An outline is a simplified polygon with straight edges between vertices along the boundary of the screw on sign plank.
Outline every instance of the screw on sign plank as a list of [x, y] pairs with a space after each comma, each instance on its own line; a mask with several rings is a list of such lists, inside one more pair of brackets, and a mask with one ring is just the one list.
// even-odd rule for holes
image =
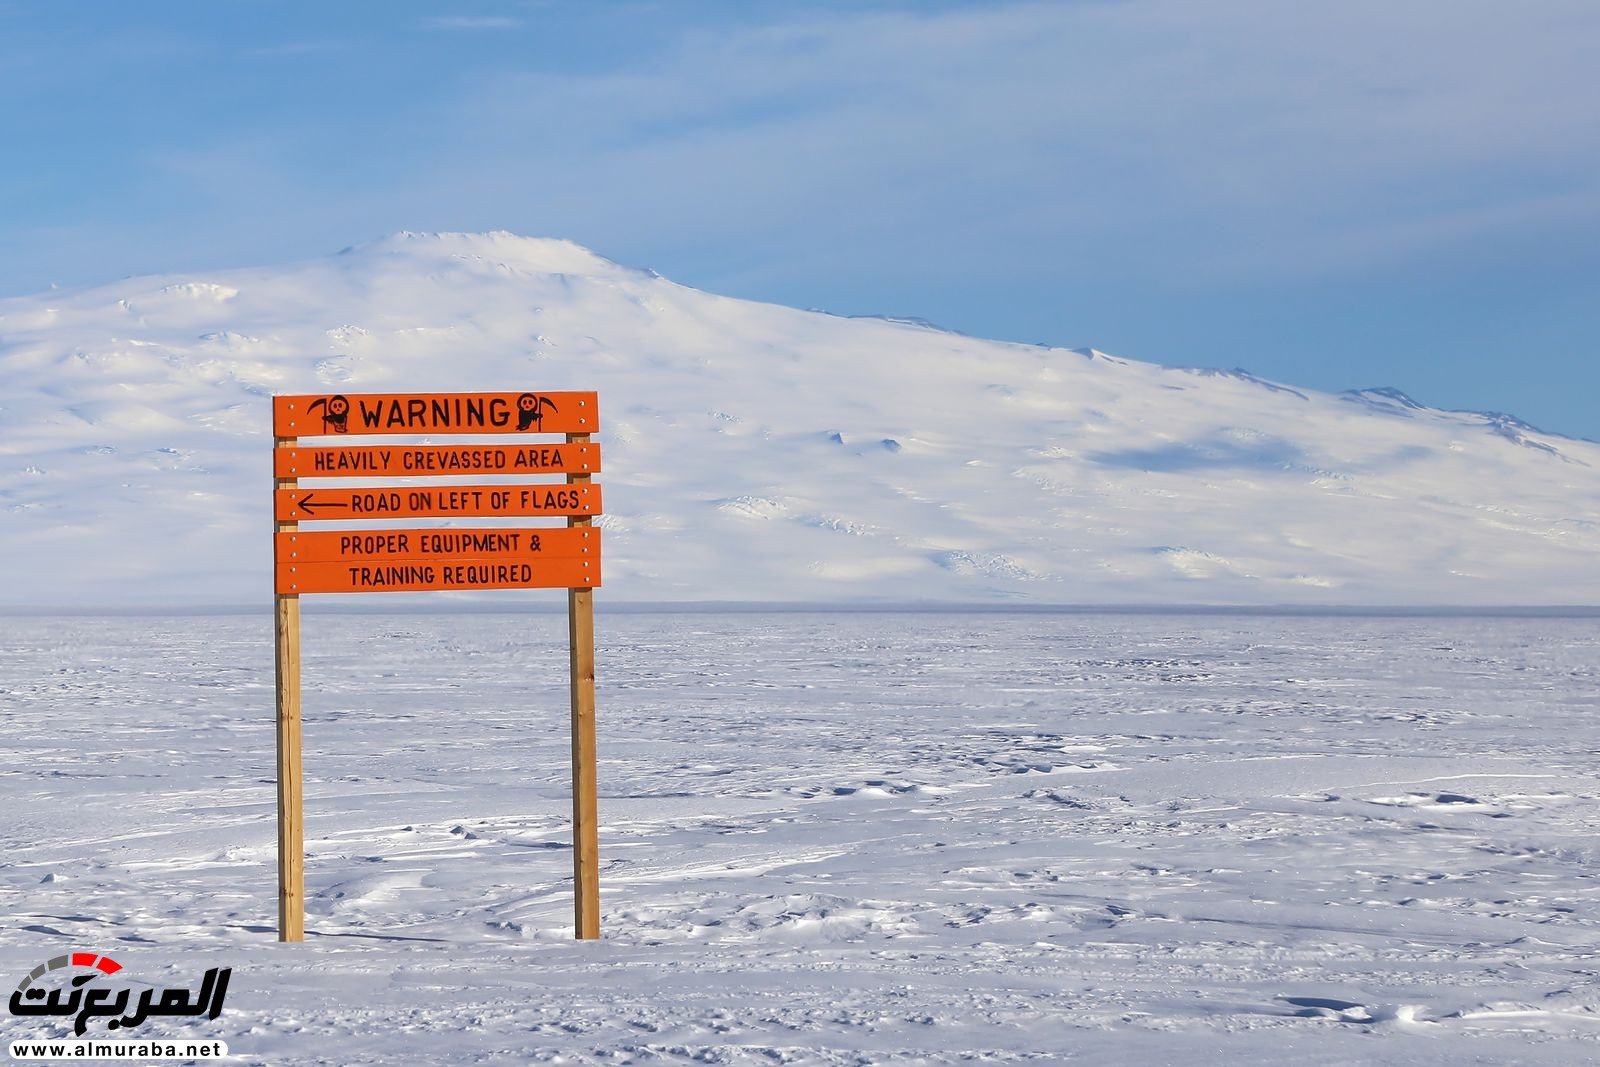
[[[300, 604], [301, 594], [550, 588], [567, 589], [574, 819], [575, 937], [599, 937], [593, 590], [601, 585], [601, 532], [592, 522], [601, 509], [601, 490], [590, 479], [600, 468], [600, 449], [589, 436], [599, 428], [597, 393], [510, 391], [490, 393], [336, 394], [273, 397], [277, 711], [279, 940], [300, 942], [304, 936], [304, 854], [301, 755]], [[567, 517], [566, 528], [524, 526], [299, 530], [300, 522], [362, 522], [409, 517]], [[431, 483], [357, 488], [304, 488], [300, 478], [446, 479], [477, 476], [562, 475], [563, 482], [482, 484]], [[419, 442], [348, 447], [333, 443], [301, 448], [300, 437], [478, 435], [526, 435], [514, 443], [452, 446]], [[527, 440], [533, 434], [564, 434], [560, 443]]]
[[600, 531], [596, 528], [448, 528], [288, 531], [275, 534], [277, 563], [348, 563], [432, 560], [452, 558], [545, 559], [600, 558]]
[[275, 515], [281, 521], [352, 521], [414, 517], [513, 517], [589, 515], [599, 514], [601, 497], [599, 485], [439, 485], [396, 488], [346, 488], [280, 489], [274, 493]]
[[535, 434], [591, 434], [599, 430], [597, 393], [591, 392], [545, 392], [524, 391], [491, 393], [381, 394], [335, 394], [273, 397], [274, 436], [281, 438], [344, 435]]
[[384, 476], [411, 477], [593, 473], [600, 470], [600, 447], [594, 444], [572, 445], [548, 444], [456, 446], [378, 446], [277, 448], [274, 453], [275, 475], [281, 478]]

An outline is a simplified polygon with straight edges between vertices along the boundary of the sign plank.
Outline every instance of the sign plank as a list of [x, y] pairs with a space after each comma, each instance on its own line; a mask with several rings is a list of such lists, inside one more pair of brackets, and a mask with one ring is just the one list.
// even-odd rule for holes
[[422, 561], [347, 563], [324, 562], [282, 563], [276, 567], [276, 589], [281, 594], [353, 593], [536, 588], [589, 588], [601, 585], [599, 560], [569, 558], [528, 561], [459, 558]]
[[[298, 942], [304, 938], [304, 900], [300, 702], [300, 596], [304, 594], [566, 588], [568, 596], [571, 691], [576, 938], [599, 937], [593, 590], [601, 584], [600, 530], [592, 524], [601, 507], [600, 487], [591, 483], [601, 458], [589, 435], [599, 427], [595, 392], [421, 394], [331, 394], [273, 397], [277, 674], [279, 939]], [[460, 516], [512, 517], [567, 516], [567, 526], [318, 529], [301, 532], [300, 523]], [[532, 434], [564, 434], [562, 443], [374, 446], [338, 447], [343, 441], [300, 448], [301, 437]], [[364, 478], [434, 479], [429, 485], [304, 489], [301, 479]], [[440, 485], [439, 478], [564, 475], [564, 483]]]
[[394, 435], [442, 434], [593, 433], [599, 426], [596, 392], [523, 392], [481, 393], [338, 394], [278, 396], [273, 397], [274, 436], [282, 437], [389, 434]]
[[591, 473], [600, 471], [600, 445], [539, 444], [460, 446], [414, 446], [380, 445], [277, 448], [273, 453], [276, 478], [357, 477], [425, 477]]
[[281, 521], [351, 521], [417, 517], [471, 517], [592, 516], [601, 512], [601, 494], [599, 485], [548, 484], [544, 485], [434, 485], [385, 488], [294, 488], [274, 491], [274, 515]]
[[431, 561], [448, 558], [524, 560], [600, 558], [600, 530], [596, 528], [448, 528], [293, 531], [275, 535], [277, 563]]

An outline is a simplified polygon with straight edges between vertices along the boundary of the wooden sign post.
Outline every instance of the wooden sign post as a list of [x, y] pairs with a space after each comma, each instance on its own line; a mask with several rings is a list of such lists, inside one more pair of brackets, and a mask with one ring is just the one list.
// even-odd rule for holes
[[[598, 860], [597, 819], [595, 661], [592, 588], [574, 588], [568, 590], [571, 711], [571, 759], [573, 787], [573, 821], [576, 828], [574, 845], [575, 891], [575, 936], [580, 939], [599, 938]], [[587, 535], [592, 531], [592, 517], [587, 514], [568, 518], [568, 526]], [[591, 476], [586, 472], [567, 475], [567, 483], [588, 490]], [[587, 447], [591, 437], [585, 433], [567, 435], [570, 446]]]
[[[304, 873], [299, 596], [303, 594], [526, 588], [568, 589], [576, 938], [599, 938], [599, 922], [593, 589], [601, 584], [600, 530], [592, 524], [601, 507], [600, 487], [590, 477], [600, 469], [600, 450], [590, 437], [599, 428], [597, 394], [589, 393], [335, 394], [273, 397], [278, 814], [279, 941], [304, 939]], [[362, 528], [345, 523], [415, 517], [566, 517], [566, 526]], [[563, 482], [467, 484], [447, 482], [352, 488], [303, 488], [303, 478], [447, 479], [506, 475], [564, 475]], [[421, 435], [517, 435], [517, 443], [450, 446], [387, 443], [388, 438]], [[342, 435], [384, 435], [386, 444], [300, 446], [300, 437], [336, 438]], [[527, 441], [537, 434], [561, 434], [564, 443]], [[300, 522], [341, 524], [335, 527], [301, 530]]]
[[[300, 615], [299, 594], [275, 589], [276, 709], [276, 738], [278, 811], [279, 937], [282, 941], [303, 941], [304, 915], [303, 810], [301, 724]], [[277, 520], [275, 524], [275, 539], [298, 529], [298, 522]], [[297, 485], [295, 478], [279, 478], [274, 482], [278, 491]], [[297, 442], [294, 437], [275, 437], [276, 447], [291, 447]]]

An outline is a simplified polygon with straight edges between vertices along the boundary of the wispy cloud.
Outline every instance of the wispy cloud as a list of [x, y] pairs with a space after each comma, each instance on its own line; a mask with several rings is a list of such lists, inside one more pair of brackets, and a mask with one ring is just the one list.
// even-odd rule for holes
[[[1600, 83], [1587, 43], [1600, 37], [1600, 7], [1591, 0], [1548, 0], [1512, 11], [1499, 0], [1347, 0], [1337, 5], [1175, 0], [792, 7], [775, 21], [676, 22], [626, 50], [627, 60], [461, 71], [449, 94], [344, 124], [338, 166], [358, 190], [332, 187], [314, 152], [296, 155], [297, 125], [278, 157], [307, 166], [307, 183], [348, 199], [353, 211], [416, 226], [421, 217], [572, 235], [611, 246], [766, 248], [775, 269], [798, 275], [842, 257], [867, 269], [967, 278], [1104, 276], [1176, 284], [1341, 277], [1409, 257], [1451, 256], [1511, 235], [1596, 226], [1600, 193], [1600, 129], [1591, 118]], [[524, 25], [507, 14], [455, 14], [421, 20], [431, 30], [500, 30]], [[278, 55], [323, 47], [286, 43]]]
[[[335, 64], [298, 63], [285, 108], [170, 108], [196, 131], [159, 146], [168, 159], [116, 157], [112, 180], [73, 193], [98, 211], [77, 247], [40, 237], [7, 262], [100, 263], [113, 243], [130, 269], [150, 269], [152, 249], [173, 250], [172, 233], [194, 234], [187, 259], [267, 260], [281, 247], [309, 253], [392, 229], [508, 229], [567, 237], [713, 290], [841, 310], [908, 311], [981, 333], [1128, 346], [1128, 354], [1237, 363], [1315, 385], [1272, 362], [1278, 351], [1316, 352], [1345, 365], [1352, 349], [1409, 323], [1418, 350], [1439, 350], [1442, 329], [1480, 348], [1496, 335], [1523, 351], [1540, 328], [1572, 353], [1572, 371], [1593, 363], [1600, 239], [1600, 70], [1590, 55], [1600, 27], [1595, 0], [1427, 0], [1284, 4], [1272, 0], [826, 1], [708, 5], [561, 3], [553, 14], [480, 1], [419, 22], [416, 8], [397, 13]], [[179, 33], [145, 31], [12, 47], [22, 133], [99, 69], [156, 70], [151, 54], [191, 61], [213, 52]], [[493, 30], [560, 31], [560, 52], [496, 48]], [[81, 96], [81, 110], [48, 130], [117, 130], [98, 97]], [[339, 40], [343, 22], [296, 32]], [[1189, 351], [1200, 335], [1213, 337], [1215, 358]], [[424, 61], [441, 76], [408, 77]], [[75, 201], [56, 218], [86, 217]]]
[[[801, 242], [920, 227], [990, 234], [992, 251], [1070, 247], [1096, 256], [1099, 269], [1268, 275], [1340, 271], [1510, 225], [1537, 224], [1546, 204], [1583, 204], [1600, 192], [1600, 135], [1589, 106], [1600, 86], [1584, 42], [1600, 37], [1600, 10], [1587, 0], [1558, 0], [1514, 12], [1490, 0], [1280, 6], [1252, 0], [1139, 0], [1116, 4], [1012, 4], [926, 14], [911, 11], [803, 18], [755, 28], [688, 31], [657, 55], [626, 70], [570, 75], [527, 73], [495, 76], [450, 119], [463, 156], [500, 158], [500, 172], [561, 213], [584, 214], [583, 203], [628, 204], [652, 226], [680, 224], [683, 234], [787, 228]], [[523, 162], [552, 158], [562, 164], [529, 189]], [[484, 195], [498, 195], [493, 178], [456, 175]]]
[[439, 16], [422, 19], [420, 23], [424, 28], [448, 30], [490, 30], [519, 28], [523, 25], [522, 21], [516, 18], [505, 16]]
[[244, 54], [265, 57], [289, 57], [323, 55], [347, 51], [349, 46], [341, 43], [329, 41], [302, 41], [255, 47], [247, 49]]

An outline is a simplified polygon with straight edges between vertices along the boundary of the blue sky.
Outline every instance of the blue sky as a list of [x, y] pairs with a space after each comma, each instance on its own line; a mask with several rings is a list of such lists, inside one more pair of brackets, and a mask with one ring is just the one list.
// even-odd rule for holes
[[1591, 0], [1306, 0], [1055, 0], [1045, 3], [566, 0], [458, 3], [245, 1], [0, 3], [0, 295], [148, 273], [252, 265], [318, 255], [395, 230], [508, 230], [566, 238], [705, 290], [839, 312], [915, 315], [980, 336], [1094, 347], [1159, 363], [1234, 367], [1313, 388], [1394, 385], [1435, 406], [1507, 410], [1552, 430], [1600, 439], [1600, 63], [1600, 5]]

